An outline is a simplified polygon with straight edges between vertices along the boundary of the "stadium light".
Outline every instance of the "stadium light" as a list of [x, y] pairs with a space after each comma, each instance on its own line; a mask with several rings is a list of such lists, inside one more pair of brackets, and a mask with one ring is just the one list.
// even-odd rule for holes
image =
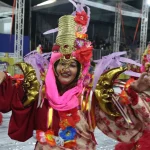
[[38, 4], [34, 7], [41, 6], [49, 4], [56, 2], [56, 0], [48, 0], [46, 1]]

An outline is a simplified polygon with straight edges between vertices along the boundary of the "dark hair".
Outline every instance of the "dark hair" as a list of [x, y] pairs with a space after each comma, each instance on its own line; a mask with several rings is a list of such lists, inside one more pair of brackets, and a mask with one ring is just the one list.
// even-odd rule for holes
[[76, 60], [75, 60], [77, 64], [77, 73], [75, 79], [71, 82], [73, 83], [70, 83], [65, 89], [63, 88], [62, 90], [61, 85], [57, 77], [58, 75], [57, 71], [56, 70], [58, 64], [60, 60], [57, 60], [54, 64], [54, 69], [56, 76], [55, 75], [56, 79], [56, 82], [59, 93], [63, 93], [62, 94], [66, 91], [76, 86], [77, 84], [78, 79], [81, 71], [81, 64]]

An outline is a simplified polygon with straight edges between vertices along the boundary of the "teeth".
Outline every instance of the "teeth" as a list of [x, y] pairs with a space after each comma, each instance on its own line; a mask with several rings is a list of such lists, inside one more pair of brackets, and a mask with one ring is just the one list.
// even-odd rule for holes
[[62, 76], [66, 77], [70, 77], [69, 76], [68, 74], [62, 74]]

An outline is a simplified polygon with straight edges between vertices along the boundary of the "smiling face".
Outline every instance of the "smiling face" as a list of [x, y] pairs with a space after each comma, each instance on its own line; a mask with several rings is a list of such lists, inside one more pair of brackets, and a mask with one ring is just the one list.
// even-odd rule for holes
[[66, 60], [62, 60], [60, 61], [59, 61], [56, 67], [56, 70], [57, 78], [61, 84], [62, 85], [64, 86], [69, 84], [73, 82], [77, 75], [78, 70], [78, 66], [76, 61], [75, 60], [71, 60], [71, 62], [67, 62]]

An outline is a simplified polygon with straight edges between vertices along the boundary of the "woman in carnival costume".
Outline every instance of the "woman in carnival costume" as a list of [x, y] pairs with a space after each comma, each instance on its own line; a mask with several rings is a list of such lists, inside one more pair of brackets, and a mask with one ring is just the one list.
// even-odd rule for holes
[[[137, 141], [149, 127], [149, 120], [150, 120], [148, 104], [148, 94], [144, 92], [149, 88], [149, 76], [144, 77], [146, 73], [141, 75], [141, 76], [137, 81], [124, 83], [120, 82], [116, 83], [125, 86], [123, 94], [116, 94], [113, 90], [113, 85], [117, 76], [126, 70], [122, 67], [112, 68], [112, 66], [120, 66], [120, 61], [124, 61], [124, 58], [119, 57], [123, 52], [107, 56], [97, 63], [96, 69], [94, 75], [94, 82], [92, 81], [93, 77], [87, 73], [90, 65], [90, 61], [92, 56], [92, 47], [90, 41], [88, 41], [86, 32], [89, 19], [81, 4], [75, 7], [78, 8], [74, 15], [68, 15], [64, 16], [59, 19], [58, 34], [56, 40], [57, 48], [58, 48], [57, 52], [52, 52], [49, 66], [46, 60], [42, 60], [41, 54], [36, 54], [37, 58], [33, 59], [34, 55], [25, 58], [25, 62], [16, 64], [22, 69], [24, 76], [24, 82], [20, 82], [17, 86], [12, 85], [12, 78], [3, 72], [0, 72], [0, 111], [4, 113], [12, 110], [12, 114], [10, 121], [8, 133], [11, 138], [22, 142], [28, 140], [33, 134], [33, 130], [36, 130], [37, 143], [34, 150], [59, 150], [63, 149], [80, 150], [92, 150], [96, 149], [96, 142], [94, 136], [94, 130], [96, 126], [106, 135], [119, 141], [128, 142]], [[123, 101], [123, 107], [118, 100]]]

